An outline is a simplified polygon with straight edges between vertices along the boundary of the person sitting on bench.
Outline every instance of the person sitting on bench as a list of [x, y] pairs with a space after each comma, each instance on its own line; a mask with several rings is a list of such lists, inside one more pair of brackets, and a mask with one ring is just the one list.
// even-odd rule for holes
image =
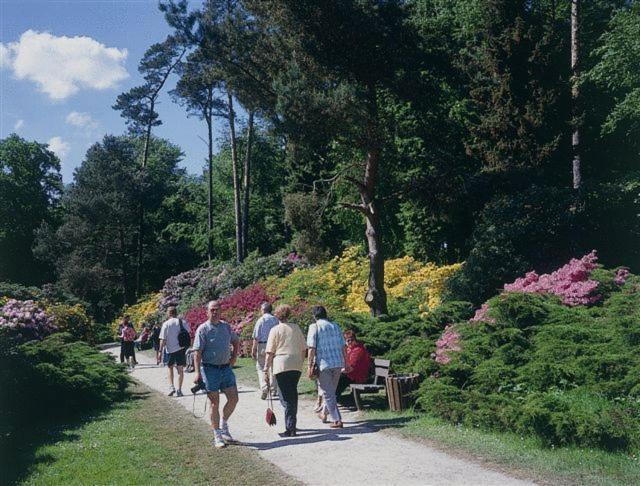
[[346, 356], [348, 368], [352, 368], [349, 373], [343, 373], [340, 377], [336, 392], [337, 398], [353, 383], [366, 383], [369, 379], [371, 364], [371, 358], [366, 348], [362, 342], [358, 341], [355, 332], [351, 330], [347, 330], [344, 334], [345, 341], [347, 346], [347, 356]]

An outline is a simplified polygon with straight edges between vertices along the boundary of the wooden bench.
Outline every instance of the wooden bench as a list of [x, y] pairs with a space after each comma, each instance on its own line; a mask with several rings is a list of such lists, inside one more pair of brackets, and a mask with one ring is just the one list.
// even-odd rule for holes
[[385, 383], [386, 378], [389, 376], [390, 360], [380, 359], [374, 359], [375, 371], [375, 375], [373, 383], [367, 384], [351, 384], [350, 388], [353, 394], [355, 405], [358, 410], [362, 410], [362, 405], [360, 395], [364, 393], [378, 393], [382, 388], [386, 390]]

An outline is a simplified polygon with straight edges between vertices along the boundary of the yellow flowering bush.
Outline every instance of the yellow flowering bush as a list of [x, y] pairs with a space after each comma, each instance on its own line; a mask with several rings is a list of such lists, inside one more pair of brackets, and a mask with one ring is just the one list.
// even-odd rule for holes
[[137, 330], [141, 329], [142, 324], [151, 323], [155, 321], [160, 308], [159, 306], [162, 295], [161, 293], [156, 293], [152, 294], [149, 294], [143, 297], [135, 304], [124, 308], [121, 315], [111, 323], [111, 328], [115, 336], [117, 333], [118, 327], [124, 315], [129, 315], [131, 321]]
[[45, 313], [53, 317], [55, 326], [57, 326], [60, 332], [68, 332], [74, 337], [90, 344], [95, 344], [97, 328], [95, 324], [87, 314], [85, 309], [82, 305], [78, 304], [72, 306], [64, 304], [51, 304], [46, 306]]
[[[336, 257], [325, 263], [312, 267], [297, 269], [285, 278], [272, 278], [265, 281], [264, 285], [273, 294], [279, 295], [283, 300], [289, 301], [296, 298], [307, 300], [311, 303], [320, 303], [335, 307], [345, 308], [354, 312], [368, 312], [369, 308], [363, 299], [367, 290], [368, 262], [359, 247], [350, 247], [345, 250], [341, 256]], [[461, 264], [438, 266], [432, 263], [422, 263], [408, 256], [400, 258], [385, 261], [385, 288], [389, 299], [415, 298], [420, 304], [420, 312], [426, 312], [440, 305], [446, 280], [461, 267]]]

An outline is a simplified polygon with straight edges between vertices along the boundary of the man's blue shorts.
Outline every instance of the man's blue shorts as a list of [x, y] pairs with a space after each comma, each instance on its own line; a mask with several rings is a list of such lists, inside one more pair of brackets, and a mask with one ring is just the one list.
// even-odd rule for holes
[[201, 372], [202, 378], [206, 386], [207, 392], [218, 392], [223, 391], [229, 388], [236, 388], [236, 379], [231, 366], [225, 366], [220, 368], [216, 368], [207, 366], [201, 366]]

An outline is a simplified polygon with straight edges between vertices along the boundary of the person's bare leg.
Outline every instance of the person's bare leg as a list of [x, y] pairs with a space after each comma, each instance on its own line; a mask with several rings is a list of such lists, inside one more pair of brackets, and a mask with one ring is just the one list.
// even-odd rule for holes
[[218, 430], [220, 428], [219, 399], [219, 392], [209, 392], [208, 397], [210, 401], [210, 411], [211, 425], [214, 430]]
[[178, 376], [178, 389], [181, 391], [184, 378], [184, 367], [182, 366], [177, 366]]
[[232, 387], [223, 390], [227, 400], [223, 408], [223, 420], [226, 422], [229, 418], [235, 409], [238, 402], [238, 391], [236, 387]]
[[170, 387], [173, 389], [174, 387], [174, 380], [173, 365], [169, 366], [168, 367], [168, 375]]

